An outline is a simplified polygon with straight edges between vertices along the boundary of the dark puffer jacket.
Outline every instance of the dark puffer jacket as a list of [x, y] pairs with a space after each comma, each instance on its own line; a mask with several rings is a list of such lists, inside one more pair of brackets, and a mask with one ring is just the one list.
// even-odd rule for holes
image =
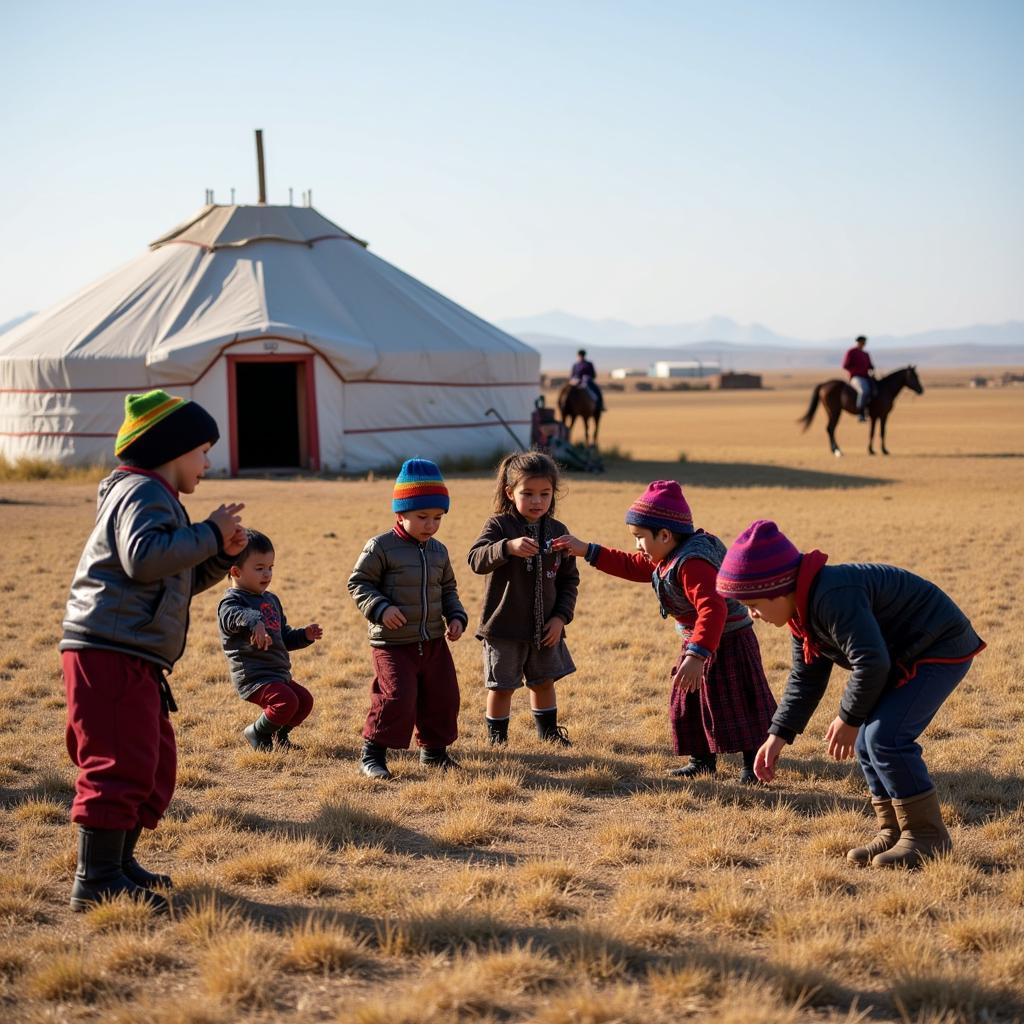
[[[458, 619], [468, 625], [468, 618], [458, 596], [456, 581], [445, 546], [432, 537], [423, 545], [393, 531], [369, 539], [358, 560], [348, 581], [348, 590], [362, 613], [369, 621], [370, 644], [374, 646], [416, 643], [439, 638], [445, 634], [446, 623]], [[397, 629], [387, 629], [380, 623], [384, 612], [394, 605], [406, 616], [407, 624]]]

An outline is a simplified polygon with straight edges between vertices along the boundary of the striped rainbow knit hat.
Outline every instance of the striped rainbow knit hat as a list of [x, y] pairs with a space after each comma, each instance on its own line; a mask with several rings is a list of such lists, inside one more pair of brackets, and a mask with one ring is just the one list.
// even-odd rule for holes
[[449, 494], [440, 470], [433, 461], [422, 459], [409, 459], [404, 462], [394, 486], [392, 508], [394, 512], [405, 512], [422, 509], [441, 509], [445, 512], [449, 512], [450, 502]]
[[214, 444], [219, 438], [219, 430], [213, 417], [195, 402], [178, 396], [173, 396], [162, 390], [155, 390], [142, 394], [130, 394], [125, 397], [125, 417], [116, 437], [114, 449], [115, 455], [125, 464], [143, 468], [152, 468], [165, 464], [207, 442]]
[[794, 592], [802, 554], [772, 521], [757, 520], [741, 533], [729, 548], [718, 571], [716, 590], [724, 597], [744, 601], [775, 598]]

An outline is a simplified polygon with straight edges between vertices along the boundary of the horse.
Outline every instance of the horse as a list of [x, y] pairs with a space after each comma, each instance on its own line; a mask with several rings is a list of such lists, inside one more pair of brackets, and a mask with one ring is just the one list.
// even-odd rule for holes
[[567, 436], [571, 441], [571, 431], [578, 417], [583, 419], [585, 434], [585, 443], [590, 446], [590, 420], [594, 421], [594, 432], [593, 445], [597, 444], [599, 426], [601, 413], [596, 400], [588, 388], [570, 383], [563, 386], [559, 394], [557, 403], [560, 415], [567, 430]]
[[[890, 455], [886, 445], [886, 423], [897, 395], [902, 388], [906, 387], [918, 394], [924, 393], [914, 365], [894, 371], [874, 384], [874, 392], [866, 411], [870, 417], [870, 429], [868, 453], [874, 455], [874, 439], [876, 423], [880, 423], [881, 450], [884, 455]], [[842, 411], [856, 414], [857, 392], [852, 386], [839, 379], [831, 379], [815, 386], [807, 413], [797, 421], [803, 424], [803, 431], [808, 430], [820, 400], [828, 414], [827, 430], [832, 453], [839, 458], [843, 454], [835, 439], [835, 428]]]

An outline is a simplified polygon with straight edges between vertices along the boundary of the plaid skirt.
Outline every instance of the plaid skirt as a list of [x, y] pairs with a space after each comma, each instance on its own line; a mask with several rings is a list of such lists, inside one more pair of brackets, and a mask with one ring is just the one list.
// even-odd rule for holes
[[[755, 750], [765, 741], [777, 705], [764, 673], [758, 642], [753, 628], [749, 626], [724, 635], [715, 656], [706, 662], [704, 678], [698, 691], [686, 692], [674, 684], [670, 699], [670, 717], [675, 754], [695, 756]], [[685, 655], [684, 646], [669, 678], [674, 676]]]

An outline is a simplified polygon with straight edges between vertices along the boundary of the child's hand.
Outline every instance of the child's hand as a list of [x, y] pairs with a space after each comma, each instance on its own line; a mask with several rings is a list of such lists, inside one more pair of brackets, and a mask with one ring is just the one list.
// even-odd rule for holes
[[272, 645], [272, 639], [270, 635], [267, 631], [264, 624], [261, 621], [252, 631], [250, 635], [250, 641], [253, 646], [260, 650], [266, 650]]
[[524, 536], [506, 541], [506, 553], [517, 557], [526, 558], [533, 557], [538, 553], [539, 547], [536, 541], [529, 537]]
[[248, 537], [245, 528], [239, 525], [224, 543], [224, 553], [232, 557], [240, 554], [245, 548], [248, 542]]
[[407, 618], [397, 606], [390, 606], [383, 614], [380, 621], [383, 626], [388, 629], [399, 629], [407, 623]]
[[239, 514], [244, 507], [244, 503], [233, 503], [228, 505], [222, 504], [206, 518], [219, 530], [223, 543], [227, 543], [241, 523], [241, 518]]
[[323, 631], [320, 625], [316, 623], [313, 623], [306, 626], [304, 631], [307, 639], [312, 642], [321, 639], [323, 635]]
[[556, 616], [548, 620], [545, 626], [542, 638], [542, 645], [546, 647], [554, 647], [560, 642], [564, 630], [565, 622], [560, 618]]
[[703, 679], [704, 667], [704, 659], [695, 654], [691, 653], [685, 656], [673, 678], [673, 685], [681, 688], [686, 692], [694, 692], [699, 689]]
[[585, 557], [589, 545], [574, 536], [570, 534], [566, 534], [553, 539], [552, 544], [552, 550], [568, 551], [578, 557]]
[[828, 746], [828, 753], [834, 760], [845, 760], [853, 758], [855, 753], [854, 747], [859, 727], [849, 725], [843, 722], [841, 718], [837, 716], [829, 726], [825, 735]]
[[761, 782], [768, 783], [772, 781], [776, 774], [776, 763], [787, 742], [780, 737], [770, 734], [768, 738], [755, 754], [754, 769], [755, 774]]
[[446, 634], [447, 639], [452, 642], [457, 641], [463, 635], [464, 629], [464, 625], [461, 619], [454, 619], [448, 623]]

